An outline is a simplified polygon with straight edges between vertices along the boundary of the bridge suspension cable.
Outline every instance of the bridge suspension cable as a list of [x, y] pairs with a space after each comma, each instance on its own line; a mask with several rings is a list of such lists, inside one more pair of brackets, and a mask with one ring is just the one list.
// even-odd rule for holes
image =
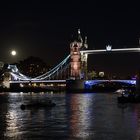
[[52, 69], [49, 71], [41, 75], [34, 78], [29, 77], [24, 75], [25, 74], [20, 73], [17, 67], [15, 66], [17, 65], [9, 65], [9, 69], [11, 69], [11, 73], [10, 71], [11, 74], [14, 78], [14, 80], [31, 80], [29, 81], [39, 80], [52, 79], [50, 78], [55, 76], [52, 76], [58, 72], [58, 71], [62, 71], [63, 67], [66, 68], [68, 66], [67, 62], [70, 57], [70, 55], [68, 55], [65, 59]]
[[43, 80], [51, 76], [55, 73], [65, 64], [66, 64], [67, 60], [71, 57], [70, 56], [69, 54], [65, 59], [52, 69], [49, 71], [41, 75], [31, 79], [32, 80]]

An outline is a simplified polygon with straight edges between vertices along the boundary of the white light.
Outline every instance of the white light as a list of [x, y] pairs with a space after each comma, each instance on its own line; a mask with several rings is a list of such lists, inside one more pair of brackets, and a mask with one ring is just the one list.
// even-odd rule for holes
[[113, 48], [109, 45], [107, 46], [106, 47], [106, 51], [111, 51], [112, 49]]
[[15, 50], [12, 50], [11, 53], [12, 56], [15, 56], [17, 54]]
[[78, 34], [80, 34], [80, 29], [78, 29]]

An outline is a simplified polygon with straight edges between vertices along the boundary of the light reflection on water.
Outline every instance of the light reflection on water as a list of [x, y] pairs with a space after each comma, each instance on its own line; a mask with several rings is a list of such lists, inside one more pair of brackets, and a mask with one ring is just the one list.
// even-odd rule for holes
[[73, 137], [84, 138], [88, 138], [89, 134], [89, 130], [88, 132], [87, 130], [90, 126], [92, 119], [94, 119], [94, 117], [91, 113], [93, 108], [92, 105], [92, 100], [91, 102], [92, 98], [91, 99], [92, 95], [92, 94], [76, 94], [76, 95], [71, 97], [70, 104], [71, 115], [70, 122], [71, 134]]
[[[3, 140], [7, 139], [12, 140], [28, 139], [31, 140], [50, 139], [73, 140], [77, 139], [106, 140], [140, 140], [140, 104], [126, 104], [122, 105], [117, 103], [117, 94], [97, 93], [76, 94], [54, 93], [0, 93], [0, 139]], [[48, 97], [52, 99], [56, 103], [56, 107], [51, 109], [43, 108], [38, 109], [34, 108], [25, 110], [21, 110], [20, 107], [21, 104], [33, 101], [44, 100], [44, 101], [48, 99]]]

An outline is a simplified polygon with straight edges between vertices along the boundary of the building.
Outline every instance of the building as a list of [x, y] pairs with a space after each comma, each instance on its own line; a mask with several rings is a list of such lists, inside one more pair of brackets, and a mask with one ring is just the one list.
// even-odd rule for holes
[[18, 65], [18, 69], [19, 69], [22, 74], [23, 72], [23, 74], [33, 78], [34, 77], [35, 77], [47, 72], [49, 70], [49, 66], [47, 66], [47, 64], [40, 59], [41, 58], [30, 56], [32, 57], [29, 57], [26, 59], [22, 61], [20, 61], [20, 63]]

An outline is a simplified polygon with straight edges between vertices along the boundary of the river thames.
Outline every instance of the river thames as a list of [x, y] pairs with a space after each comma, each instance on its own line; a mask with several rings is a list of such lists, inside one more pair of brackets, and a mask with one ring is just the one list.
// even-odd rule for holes
[[[55, 93], [50, 92], [48, 93], [0, 93], [0, 140], [56, 140], [54, 139], [61, 140], [140, 140], [140, 104], [117, 104], [117, 93], [81, 93], [77, 94]], [[46, 108], [33, 108], [22, 110], [20, 108], [20, 104], [35, 101], [44, 101], [48, 99], [48, 97], [51, 98], [54, 103], [56, 103], [56, 106], [50, 109]]]

